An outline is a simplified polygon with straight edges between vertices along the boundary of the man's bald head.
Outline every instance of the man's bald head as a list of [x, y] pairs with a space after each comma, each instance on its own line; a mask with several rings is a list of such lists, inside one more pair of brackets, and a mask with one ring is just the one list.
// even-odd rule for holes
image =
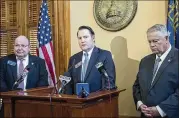
[[29, 46], [30, 44], [30, 42], [26, 36], [22, 35], [18, 36], [15, 40], [15, 42], [19, 40], [21, 40], [22, 42], [22, 40], [26, 42], [27, 40]]
[[29, 54], [30, 50], [30, 41], [27, 39], [28, 38], [22, 35], [21, 35], [19, 36], [15, 39], [14, 50], [15, 55], [19, 58], [23, 58], [27, 56]]

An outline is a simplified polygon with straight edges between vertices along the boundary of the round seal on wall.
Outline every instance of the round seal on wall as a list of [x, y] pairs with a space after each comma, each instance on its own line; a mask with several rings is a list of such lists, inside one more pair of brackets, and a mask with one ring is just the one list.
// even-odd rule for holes
[[93, 12], [95, 20], [99, 26], [106, 30], [111, 31], [118, 31], [126, 27], [133, 19], [136, 13], [137, 9], [137, 1], [135, 0], [123, 0], [125, 1], [117, 0], [96, 0], [95, 2], [94, 0], [93, 11]]

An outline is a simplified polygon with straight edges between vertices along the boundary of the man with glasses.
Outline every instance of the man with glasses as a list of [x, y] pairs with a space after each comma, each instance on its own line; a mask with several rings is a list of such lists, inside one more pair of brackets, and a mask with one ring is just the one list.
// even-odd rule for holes
[[139, 71], [137, 75], [137, 78], [133, 86], [133, 95], [136, 106], [137, 109], [142, 113], [141, 116], [143, 118], [149, 117], [154, 118], [179, 118], [179, 78], [178, 73], [179, 75], [178, 64], [179, 66], [178, 59], [178, 55], [179, 51], [175, 48], [170, 45], [169, 38], [169, 33], [168, 33], [165, 25], [159, 24], [157, 24], [148, 29], [147, 33], [147, 37], [149, 44], [150, 47], [153, 53], [143, 58], [140, 63], [139, 67]]
[[[24, 90], [32, 88], [44, 86], [48, 86], [48, 74], [46, 69], [45, 62], [44, 60], [36, 56], [31, 55], [29, 54], [30, 50], [30, 42], [26, 37], [21, 35], [22, 36], [18, 36], [15, 40], [14, 49], [14, 54], [11, 54], [0, 59], [0, 86], [1, 84], [0, 89], [1, 92], [8, 91], [16, 89], [20, 89]], [[21, 82], [15, 87], [14, 84], [19, 78], [23, 77], [23, 81]]]

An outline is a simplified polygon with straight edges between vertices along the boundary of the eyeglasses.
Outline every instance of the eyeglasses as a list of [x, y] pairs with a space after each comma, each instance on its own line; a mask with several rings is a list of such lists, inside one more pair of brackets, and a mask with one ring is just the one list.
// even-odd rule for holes
[[26, 45], [20, 44], [22, 45], [18, 44], [15, 44], [17, 45], [13, 45], [17, 48], [21, 48], [20, 47], [24, 48], [30, 45]]

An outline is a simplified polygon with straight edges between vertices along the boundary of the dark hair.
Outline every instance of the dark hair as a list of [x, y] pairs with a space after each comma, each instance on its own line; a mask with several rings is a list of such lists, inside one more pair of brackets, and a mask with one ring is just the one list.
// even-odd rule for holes
[[87, 29], [91, 34], [91, 35], [95, 35], [95, 34], [92, 28], [88, 26], [80, 26], [78, 29], [77, 33], [77, 37], [78, 35], [79, 30]]

